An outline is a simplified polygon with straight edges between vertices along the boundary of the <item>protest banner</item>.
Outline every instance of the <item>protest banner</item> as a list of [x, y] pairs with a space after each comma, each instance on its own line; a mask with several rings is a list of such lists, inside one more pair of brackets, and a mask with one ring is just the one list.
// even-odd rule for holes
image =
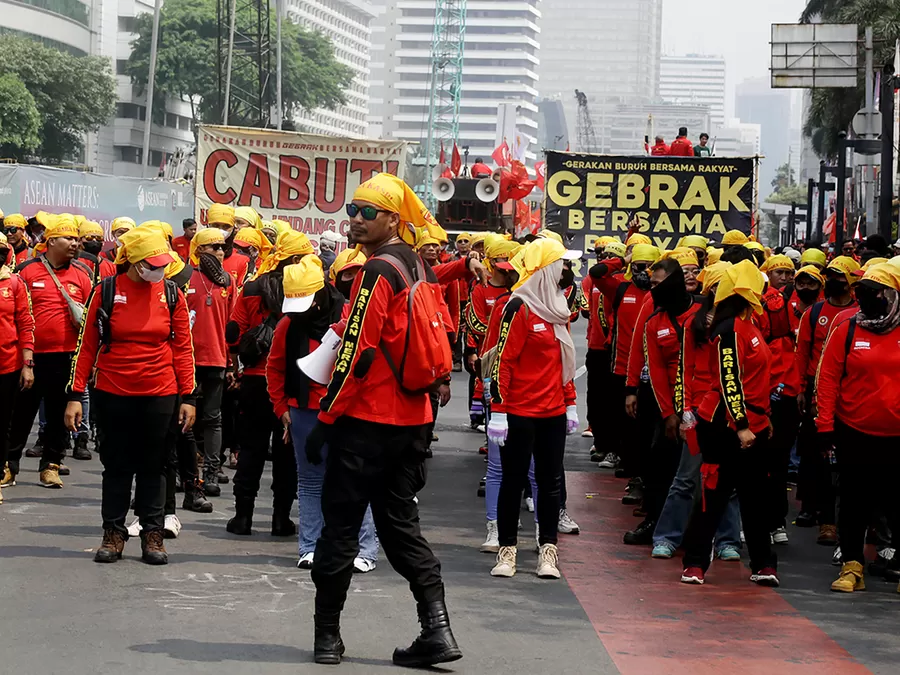
[[273, 130], [202, 125], [199, 129], [196, 180], [196, 209], [199, 221], [205, 224], [207, 208], [214, 203], [254, 207], [265, 220], [278, 219], [288, 222], [294, 229], [306, 233], [317, 247], [320, 234], [329, 229], [345, 236], [350, 228], [345, 206], [358, 185], [380, 172], [388, 172], [403, 178], [408, 144], [404, 141], [388, 141], [343, 138]]
[[698, 234], [718, 242], [726, 230], [736, 229], [750, 234], [753, 203], [754, 158], [631, 157], [581, 154], [547, 151], [546, 206], [545, 226], [569, 237], [571, 247], [593, 252], [594, 239], [600, 236], [613, 236], [623, 239], [631, 219], [636, 216], [640, 222], [640, 232], [650, 237], [659, 248], [672, 249], [684, 235]]

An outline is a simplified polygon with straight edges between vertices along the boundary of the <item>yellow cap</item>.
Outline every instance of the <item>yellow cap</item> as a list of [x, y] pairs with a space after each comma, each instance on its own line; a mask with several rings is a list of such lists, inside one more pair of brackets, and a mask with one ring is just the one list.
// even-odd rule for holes
[[80, 224], [78, 232], [80, 237], [95, 236], [97, 235], [104, 236], [104, 231], [101, 225], [93, 221], [85, 220]]
[[633, 233], [625, 242], [626, 247], [634, 245], [652, 245], [652, 240], [648, 236], [638, 233]]
[[139, 227], [149, 227], [154, 228], [161, 232], [166, 237], [170, 240], [174, 237], [174, 232], [172, 226], [167, 222], [156, 220], [142, 222]]
[[290, 224], [283, 220], [273, 219], [271, 222], [273, 227], [279, 235], [284, 233], [294, 231]]
[[805, 265], [798, 269], [795, 275], [795, 279], [801, 275], [807, 275], [816, 280], [819, 284], [824, 285], [825, 281], [824, 277], [818, 267], [814, 265]]
[[271, 220], [261, 220], [260, 229], [264, 230], [267, 229], [271, 230], [277, 233], [277, 229], [274, 224]]
[[760, 268], [761, 271], [766, 272], [780, 269], [793, 270], [795, 269], [793, 262], [787, 255], [774, 255], [767, 259]]
[[566, 260], [578, 259], [582, 255], [580, 251], [568, 250], [560, 243], [551, 238], [538, 238], [524, 246], [507, 262], [519, 275], [519, 279], [512, 289], [514, 291], [520, 287], [537, 271], [561, 259]]
[[507, 239], [501, 235], [494, 233], [488, 233], [484, 240], [484, 251], [485, 257], [488, 261], [494, 258], [510, 258], [516, 254], [521, 248], [521, 244]]
[[333, 284], [337, 279], [338, 275], [344, 271], [357, 267], [362, 267], [366, 261], [366, 256], [359, 250], [355, 248], [347, 248], [340, 252], [336, 257], [329, 269], [329, 279]]
[[37, 212], [34, 216], [35, 220], [41, 225], [46, 228], [50, 227], [55, 221], [56, 216], [52, 214], [42, 210]]
[[225, 241], [224, 234], [220, 229], [213, 227], [207, 227], [197, 231], [197, 232], [191, 240], [189, 254], [191, 264], [195, 266], [199, 264], [199, 256], [196, 250], [201, 246], [219, 243], [224, 245]]
[[761, 297], [765, 283], [763, 276], [755, 265], [748, 260], [744, 260], [726, 269], [724, 274], [719, 281], [714, 303], [717, 305], [729, 297], [736, 295], [743, 297], [757, 314], [762, 314]]
[[699, 263], [696, 252], [691, 248], [684, 246], [675, 248], [671, 251], [666, 251], [660, 256], [660, 260], [665, 259], [674, 259], [683, 267], [687, 265], [699, 266]]
[[246, 227], [240, 229], [235, 236], [234, 243], [236, 245], [254, 246], [259, 253], [260, 260], [263, 261], [267, 258], [272, 248], [272, 244], [263, 233], [260, 229], [256, 229], [252, 227]]
[[538, 238], [550, 238], [555, 240], [559, 243], [564, 245], [562, 237], [557, 233], [551, 230], [544, 229], [540, 231], [537, 235]]
[[756, 250], [761, 251], [764, 253], [766, 252], [766, 248], [760, 243], [756, 241], [749, 241], [743, 245], [750, 250]]
[[705, 250], [709, 246], [709, 241], [706, 237], [699, 235], [686, 235], [678, 242], [677, 246], [681, 247], [700, 248]]
[[457, 235], [455, 241], [458, 242], [462, 241], [465, 242], [471, 242], [471, 234], [467, 232], [462, 232]]
[[302, 256], [314, 254], [314, 249], [306, 234], [293, 230], [289, 230], [278, 235], [276, 242], [269, 256], [261, 265], [256, 276], [260, 276], [273, 270], [283, 261], [295, 256]]
[[844, 274], [849, 284], [852, 284], [859, 280], [856, 274], [860, 268], [859, 263], [851, 257], [847, 256], [837, 256], [827, 265], [826, 270], [836, 271]]
[[246, 222], [250, 227], [258, 229], [261, 227], [262, 220], [258, 212], [252, 206], [241, 206], [239, 207], [235, 207], [234, 212], [235, 219], [240, 219]]
[[[649, 244], [636, 244], [631, 253], [632, 259], [631, 263], [642, 262], [654, 263], [660, 258], [661, 252], [657, 247]], [[629, 281], [632, 279], [631, 266], [630, 264], [625, 273], [624, 278]]]
[[824, 268], [827, 262], [826, 254], [819, 249], [813, 248], [809, 248], [802, 252], [800, 261], [802, 266], [810, 264], [818, 265], [822, 268]]
[[215, 203], [211, 205], [207, 212], [207, 223], [211, 225], [215, 224], [220, 225], [234, 226], [235, 222], [235, 209], [229, 205]]
[[129, 217], [120, 216], [114, 219], [111, 224], [110, 229], [111, 232], [115, 232], [118, 230], [130, 230], [136, 227], [135, 221]]
[[868, 260], [861, 268], [861, 272], [865, 272], [873, 266], [876, 265], [890, 262], [889, 258], [879, 257], [875, 257]]
[[[0, 232], [0, 245], [4, 245], [4, 246], [8, 244], [8, 240], [5, 234], [6, 233]], [[2, 266], [7, 261], [0, 261], [0, 266]]]
[[728, 262], [716, 262], [702, 269], [697, 277], [702, 286], [701, 293], [705, 295], [709, 293], [714, 286], [719, 283], [727, 270], [733, 265]]
[[625, 257], [627, 253], [627, 249], [626, 245], [617, 240], [614, 240], [603, 246], [603, 252], [611, 253], [621, 258]]
[[715, 264], [715, 263], [719, 262], [724, 251], [722, 248], [712, 246], [708, 246], [706, 250], [707, 256], [707, 265]]
[[864, 275], [862, 281], [871, 281], [896, 290], [900, 290], [900, 269], [888, 262], [874, 265], [867, 270]]
[[315, 293], [325, 286], [322, 262], [316, 255], [307, 255], [299, 263], [286, 266], [284, 270], [283, 280], [284, 298], [282, 308], [282, 313], [301, 313], [309, 310], [313, 303]]
[[25, 230], [27, 223], [27, 221], [23, 215], [19, 213], [13, 213], [15, 214], [10, 214], [4, 217], [4, 227], [13, 227]]
[[726, 245], [746, 245], [750, 240], [747, 235], [739, 230], [728, 230], [723, 236], [721, 244]]
[[126, 261], [133, 264], [143, 260], [155, 267], [165, 267], [176, 260], [168, 248], [168, 243], [162, 233], [157, 228], [147, 227], [132, 229], [120, 237], [120, 243], [115, 262], [120, 265]]

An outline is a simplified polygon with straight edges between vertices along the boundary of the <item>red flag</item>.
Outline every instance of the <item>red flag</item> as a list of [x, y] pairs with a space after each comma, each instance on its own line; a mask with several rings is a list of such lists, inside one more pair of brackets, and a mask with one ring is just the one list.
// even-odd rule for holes
[[460, 173], [462, 166], [462, 161], [460, 153], [457, 145], [455, 141], [454, 143], [450, 167], [454, 175], [458, 177]]
[[512, 159], [510, 149], [505, 138], [499, 147], [495, 149], [492, 154], [492, 158], [498, 167], [507, 167], [511, 165]]
[[536, 182], [528, 177], [527, 170], [523, 164], [517, 160], [512, 160], [511, 167], [509, 170], [503, 170], [501, 174], [500, 187], [498, 198], [498, 203], [504, 203], [510, 200], [521, 200], [528, 196], [534, 189]]
[[446, 162], [445, 151], [443, 141], [441, 141], [441, 145], [439, 159], [439, 163], [441, 164], [445, 164]]
[[536, 185], [543, 191], [545, 190], [546, 168], [546, 162], [541, 161], [535, 163], [536, 181]]

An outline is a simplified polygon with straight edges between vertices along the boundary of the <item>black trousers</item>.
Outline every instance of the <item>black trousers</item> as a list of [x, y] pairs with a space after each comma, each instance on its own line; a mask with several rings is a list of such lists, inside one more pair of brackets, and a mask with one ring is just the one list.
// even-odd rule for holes
[[860, 432], [836, 420], [835, 425], [835, 450], [841, 475], [840, 490], [839, 538], [844, 562], [855, 561], [865, 565], [864, 547], [869, 524], [875, 520], [878, 512], [884, 513], [895, 541], [900, 530], [900, 496], [896, 491], [896, 477], [900, 468], [900, 435], [889, 437], [877, 437]]
[[[610, 365], [610, 350], [597, 350], [589, 349], [586, 355], [585, 362], [587, 381], [586, 401], [587, 405], [587, 420], [590, 427], [604, 431], [604, 438], [608, 428], [605, 423], [608, 419], [611, 410], [612, 400], [612, 393]], [[618, 449], [610, 449], [609, 451], [618, 453]]]
[[233, 453], [239, 452], [240, 444], [236, 426], [239, 413], [239, 408], [238, 404], [239, 390], [233, 390], [225, 389], [223, 392], [221, 409], [222, 417], [222, 441], [223, 455], [226, 448]]
[[[643, 478], [647, 472], [652, 461], [652, 449], [661, 417], [661, 413], [651, 386], [649, 382], [640, 382], [638, 389], [638, 411], [636, 420], [625, 414], [625, 418], [630, 422], [629, 432], [623, 441], [630, 445], [629, 452], [636, 457], [635, 463], [637, 470], [637, 474]], [[624, 399], [621, 407], [624, 409]]]
[[202, 437], [203, 453], [203, 472], [207, 479], [215, 477], [220, 466], [220, 458], [222, 447], [223, 430], [222, 423], [222, 403], [225, 369], [211, 366], [196, 366], [196, 381], [198, 390], [197, 405], [197, 416], [196, 433]]
[[444, 591], [440, 564], [420, 530], [418, 507], [413, 498], [425, 486], [427, 475], [425, 457], [425, 426], [402, 427], [374, 423], [341, 416], [331, 429], [322, 496], [323, 527], [316, 545], [312, 576], [317, 591], [315, 605], [317, 613], [334, 613], [343, 609], [353, 570], [352, 563], [359, 551], [358, 536], [367, 507], [370, 503], [380, 542], [392, 567], [406, 579], [417, 603], [443, 601]]
[[0, 375], [0, 411], [0, 474], [1, 476], [8, 457], [9, 443], [9, 432], [13, 416], [15, 403], [20, 390], [19, 385], [20, 369], [9, 373]]
[[725, 425], [721, 404], [716, 419], [711, 423], [700, 420], [696, 429], [704, 463], [719, 465], [716, 489], [708, 489], [706, 485], [701, 485], [702, 497], [696, 504], [684, 540], [684, 567], [698, 567], [706, 571], [710, 565], [714, 537], [733, 491], [737, 490], [740, 506], [742, 524], [750, 559], [750, 570], [755, 573], [766, 567], [776, 568], [777, 558], [770, 541], [768, 497], [770, 493], [769, 474], [774, 459], [767, 431], [757, 435], [753, 446], [745, 450], [741, 449], [737, 434]]
[[797, 439], [800, 421], [800, 415], [796, 397], [781, 396], [780, 400], [772, 400], [772, 421], [774, 432], [771, 443], [773, 458], [773, 463], [771, 480], [772, 494], [769, 500], [772, 509], [770, 527], [770, 532], [785, 525], [789, 507], [787, 487], [787, 476], [791, 451]]
[[528, 480], [527, 476], [532, 456], [534, 460], [535, 481], [539, 492], [537, 506], [540, 544], [557, 544], [560, 501], [560, 477], [562, 470], [566, 436], [566, 416], [562, 415], [546, 418], [534, 418], [508, 414], [509, 431], [506, 443], [500, 447], [502, 478], [499, 493], [497, 511], [500, 546], [516, 546], [517, 540], [518, 520], [523, 491]]
[[272, 477], [273, 505], [276, 510], [289, 512], [297, 495], [297, 476], [296, 461], [290, 440], [286, 445], [283, 439], [283, 425], [275, 415], [267, 392], [265, 376], [243, 375], [239, 396], [239, 411], [238, 430], [241, 440], [241, 449], [238, 459], [238, 465], [234, 478], [234, 495], [236, 500], [253, 504], [257, 496], [270, 445], [272, 450]]
[[628, 476], [637, 476], [640, 472], [640, 463], [639, 446], [637, 441], [638, 425], [637, 421], [626, 414], [625, 409], [625, 395], [626, 376], [610, 374], [609, 384], [610, 388], [610, 396], [599, 426], [605, 439], [609, 435], [611, 443], [608, 451], [615, 452], [621, 459], [620, 468], [626, 471]]
[[[665, 423], [658, 415], [653, 438], [650, 444], [647, 456], [642, 466], [643, 490], [643, 506], [649, 520], [658, 520], [667, 498], [669, 490], [676, 475], [682, 452], [682, 440], [671, 440], [665, 436]], [[642, 425], [649, 425], [649, 421], [643, 421], [643, 416], [639, 414], [639, 420]]]
[[40, 464], [41, 469], [50, 464], [59, 464], [62, 460], [68, 441], [68, 432], [64, 425], [64, 418], [68, 400], [66, 389], [70, 375], [71, 353], [34, 353], [34, 385], [28, 390], [19, 392], [9, 433], [9, 449], [8, 460], [14, 473], [18, 472], [20, 460], [42, 400], [46, 417], [43, 452]]
[[836, 525], [836, 508], [838, 473], [821, 451], [812, 404], [813, 383], [809, 381], [807, 388], [808, 411], [801, 418], [797, 444], [801, 462], [798, 479], [798, 490], [804, 511], [818, 515], [819, 525]]
[[198, 454], [193, 429], [189, 430], [186, 434], [182, 432], [180, 426], [174, 425], [167, 439], [166, 493], [164, 509], [164, 515], [174, 515], [176, 511], [176, 479], [179, 475], [186, 490], [191, 489], [187, 486], [194, 484], [198, 476]]
[[131, 485], [135, 482], [134, 508], [144, 531], [161, 530], [164, 523], [165, 474], [169, 445], [167, 440], [177, 423], [178, 397], [174, 395], [157, 397], [143, 396], [127, 397], [96, 390], [94, 399], [98, 425], [98, 450], [103, 467], [101, 512], [104, 529], [115, 529], [127, 537], [125, 522], [131, 499]]

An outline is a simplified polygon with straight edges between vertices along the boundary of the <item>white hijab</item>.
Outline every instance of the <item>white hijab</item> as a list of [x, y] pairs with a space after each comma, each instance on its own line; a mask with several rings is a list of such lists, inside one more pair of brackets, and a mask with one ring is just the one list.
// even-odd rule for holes
[[563, 292], [559, 287], [559, 281], [563, 267], [563, 261], [559, 260], [533, 273], [517, 290], [512, 293], [512, 298], [521, 298], [530, 310], [543, 320], [553, 325], [556, 338], [560, 345], [562, 365], [562, 381], [563, 385], [573, 380], [575, 375], [575, 347], [568, 329], [570, 312]]

